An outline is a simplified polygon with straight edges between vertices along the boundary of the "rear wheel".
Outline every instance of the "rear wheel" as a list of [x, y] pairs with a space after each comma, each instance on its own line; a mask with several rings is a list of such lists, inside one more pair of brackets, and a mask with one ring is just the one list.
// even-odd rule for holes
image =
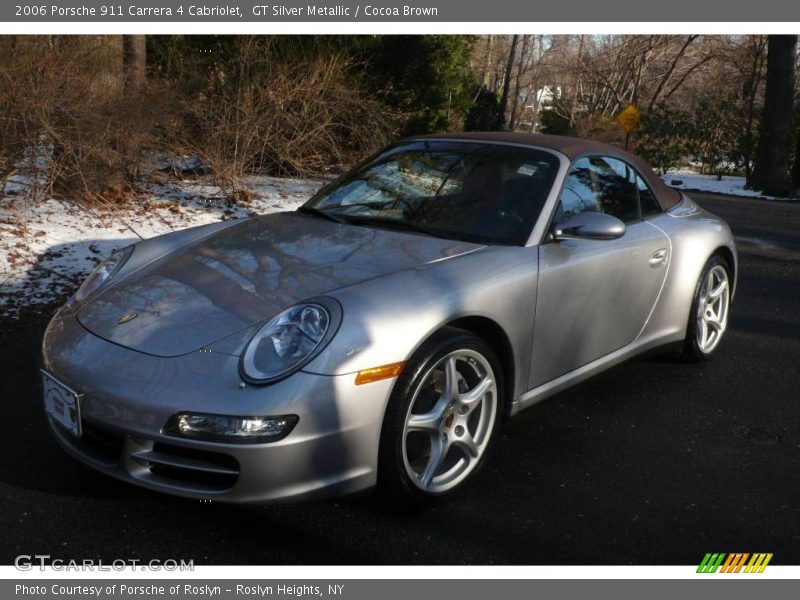
[[729, 316], [731, 294], [730, 269], [727, 263], [722, 257], [715, 255], [710, 258], [703, 270], [697, 284], [684, 343], [683, 358], [695, 362], [706, 360], [715, 352], [727, 328]]
[[382, 434], [379, 464], [379, 483], [383, 489], [419, 500], [441, 497], [460, 488], [482, 467], [493, 443], [502, 413], [503, 399], [503, 381], [497, 358], [491, 347], [478, 337], [459, 329], [447, 329], [422, 346], [412, 358], [396, 384], [387, 408]]

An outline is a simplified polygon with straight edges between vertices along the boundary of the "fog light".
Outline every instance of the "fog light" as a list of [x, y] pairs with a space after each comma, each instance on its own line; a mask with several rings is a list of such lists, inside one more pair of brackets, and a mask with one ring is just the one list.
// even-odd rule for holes
[[231, 416], [188, 412], [175, 414], [164, 428], [165, 433], [178, 436], [217, 442], [247, 444], [273, 442], [282, 439], [288, 435], [298, 422], [298, 417], [294, 415], [273, 416], [265, 417], [249, 417]]

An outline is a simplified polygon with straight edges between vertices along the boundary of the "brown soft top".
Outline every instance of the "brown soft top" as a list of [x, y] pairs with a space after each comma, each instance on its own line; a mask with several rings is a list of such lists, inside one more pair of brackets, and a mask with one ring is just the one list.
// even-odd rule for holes
[[611, 144], [575, 137], [545, 134], [514, 132], [463, 132], [459, 133], [435, 134], [415, 137], [412, 139], [449, 139], [465, 141], [479, 141], [512, 144], [519, 144], [549, 149], [559, 152], [571, 160], [587, 154], [597, 154], [619, 158], [628, 162], [639, 171], [657, 197], [663, 209], [667, 210], [679, 202], [681, 198], [680, 192], [668, 186], [654, 172], [647, 162], [638, 156]]

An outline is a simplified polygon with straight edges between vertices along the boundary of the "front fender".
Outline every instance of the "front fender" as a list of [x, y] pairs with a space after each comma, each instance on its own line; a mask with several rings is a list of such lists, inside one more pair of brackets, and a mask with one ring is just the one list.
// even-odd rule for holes
[[516, 377], [514, 388], [517, 394], [526, 387], [533, 331], [538, 273], [538, 247], [491, 247], [473, 253], [380, 278], [339, 290], [332, 295], [342, 304], [344, 313], [340, 330], [327, 349], [303, 369], [309, 372], [330, 375], [340, 375], [386, 364], [408, 360], [420, 345], [437, 330], [456, 319], [469, 316], [478, 316], [492, 320], [505, 331], [513, 353]]

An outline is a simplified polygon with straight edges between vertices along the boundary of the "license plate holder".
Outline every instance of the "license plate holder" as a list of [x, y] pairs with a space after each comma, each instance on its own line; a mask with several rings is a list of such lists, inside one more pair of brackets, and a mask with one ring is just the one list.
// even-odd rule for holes
[[81, 415], [81, 404], [82, 396], [42, 369], [43, 391], [45, 410], [49, 417], [75, 437], [80, 438], [82, 434]]

